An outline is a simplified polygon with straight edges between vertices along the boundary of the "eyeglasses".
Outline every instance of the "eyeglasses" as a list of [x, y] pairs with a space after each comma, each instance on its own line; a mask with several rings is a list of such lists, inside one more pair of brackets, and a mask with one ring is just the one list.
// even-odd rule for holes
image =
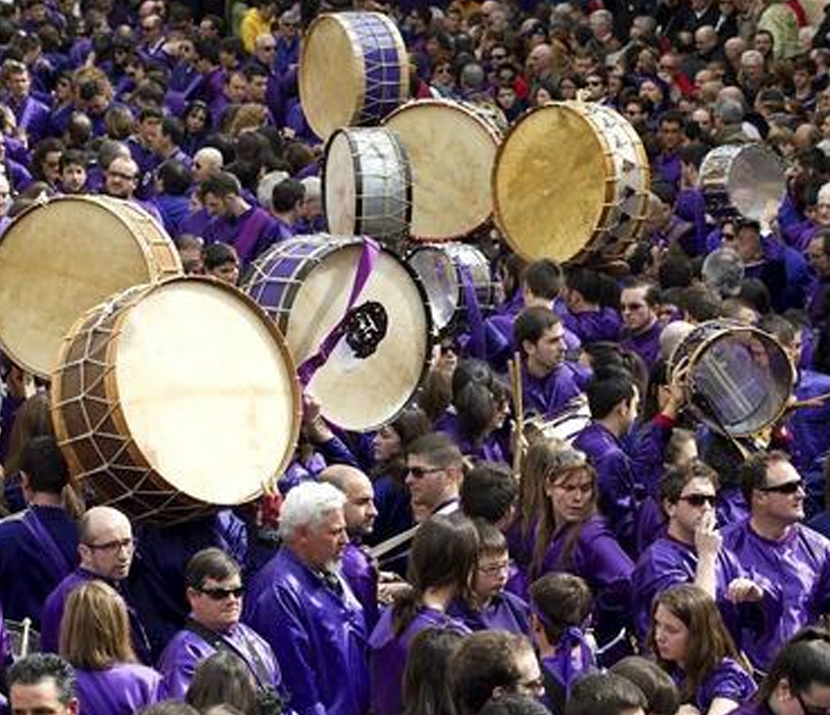
[[694, 507], [703, 507], [706, 503], [713, 507], [716, 503], [716, 495], [696, 493], [679, 497], [679, 500], [683, 501]]
[[826, 708], [821, 706], [808, 704], [803, 699], [802, 695], [797, 691], [792, 691], [798, 701], [805, 715], [826, 715], [830, 714], [830, 708]]
[[205, 595], [212, 600], [221, 601], [226, 599], [231, 596], [238, 599], [242, 598], [245, 591], [245, 587], [240, 585], [240, 586], [229, 588], [196, 588], [195, 590]]
[[508, 573], [510, 568], [509, 562], [494, 564], [478, 568], [479, 573], [488, 576], [497, 576], [503, 573]]
[[646, 303], [621, 303], [620, 308], [622, 312], [627, 310], [632, 311], [640, 310], [646, 307]]
[[501, 61], [506, 59], [508, 55], [501, 53], [495, 53], [491, 54], [491, 59], [495, 61]]
[[804, 489], [804, 480], [795, 480], [793, 481], [787, 482], [777, 485], [766, 486], [757, 488], [763, 493], [792, 494]]
[[260, 48], [263, 51], [268, 52], [272, 52], [276, 50], [276, 46], [264, 46]]
[[413, 467], [408, 467], [408, 474], [412, 475], [414, 478], [419, 479], [429, 474], [445, 471], [445, 468], [435, 468]]
[[117, 177], [123, 179], [127, 181], [132, 181], [136, 180], [137, 176], [136, 175], [113, 171], [107, 171], [107, 176]]
[[585, 82], [589, 86], [602, 86], [603, 84], [602, 80], [594, 79], [590, 79]]
[[129, 551], [133, 551], [136, 546], [136, 541], [132, 538], [127, 538], [125, 539], [112, 541], [101, 544], [86, 543], [85, 545], [90, 549], [103, 552], [116, 553], [122, 549]]

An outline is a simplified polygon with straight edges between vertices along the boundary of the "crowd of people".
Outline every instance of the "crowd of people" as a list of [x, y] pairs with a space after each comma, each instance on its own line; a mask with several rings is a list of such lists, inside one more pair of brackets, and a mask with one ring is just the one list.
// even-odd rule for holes
[[[177, 524], [133, 523], [124, 504], [101, 505], [84, 484], [74, 483], [50, 422], [48, 386], [1, 355], [0, 461], [4, 474], [0, 528], [0, 698], [13, 715], [275, 715], [484, 715], [548, 713], [570, 715], [817, 715], [830, 712], [830, 480], [830, 402], [830, 206], [830, 15], [809, 20], [800, 0], [586, 0], [532, 4], [505, 0], [453, 0], [436, 6], [357, 0], [356, 5], [258, 0], [249, 6], [192, 0], [22, 0], [0, 4], [0, 231], [44, 197], [102, 195], [133, 202], [155, 217], [175, 242], [185, 270], [238, 285], [250, 263], [276, 243], [325, 232], [321, 179], [323, 146], [304, 116], [297, 85], [302, 32], [321, 11], [381, 11], [394, 19], [408, 48], [411, 97], [463, 101], [501, 111], [507, 131], [530, 109], [555, 99], [597, 102], [617, 110], [635, 128], [648, 154], [653, 179], [643, 226], [614, 269], [521, 259], [494, 226], [462, 238], [486, 255], [501, 300], [486, 314], [465, 294], [464, 309], [437, 339], [428, 374], [405, 410], [370, 434], [349, 433], [326, 422], [315, 402], [306, 399], [300, 444], [274, 492], [251, 504]], [[793, 383], [792, 400], [754, 435], [735, 434], [700, 406], [671, 356], [699, 324], [756, 326], [771, 336], [791, 371], [749, 370], [720, 384], [735, 409]], [[763, 144], [787, 169], [780, 204], [752, 218], [713, 200], [698, 180], [703, 159], [716, 146]]]

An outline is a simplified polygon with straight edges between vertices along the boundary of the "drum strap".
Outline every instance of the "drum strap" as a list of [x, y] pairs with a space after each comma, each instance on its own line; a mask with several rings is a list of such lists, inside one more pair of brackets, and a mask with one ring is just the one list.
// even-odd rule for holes
[[324, 338], [316, 352], [305, 360], [297, 369], [298, 376], [303, 386], [307, 386], [318, 369], [324, 365], [344, 335], [346, 325], [353, 307], [360, 296], [374, 269], [380, 254], [381, 249], [379, 243], [367, 238], [363, 238], [362, 250], [355, 273], [350, 295], [342, 317]]
[[475, 288], [473, 277], [468, 266], [459, 261], [459, 271], [466, 310], [467, 321], [470, 332], [470, 342], [468, 346], [468, 350], [472, 356], [476, 356], [483, 360], [487, 360], [486, 349], [486, 342], [484, 336], [484, 329], [481, 310]]

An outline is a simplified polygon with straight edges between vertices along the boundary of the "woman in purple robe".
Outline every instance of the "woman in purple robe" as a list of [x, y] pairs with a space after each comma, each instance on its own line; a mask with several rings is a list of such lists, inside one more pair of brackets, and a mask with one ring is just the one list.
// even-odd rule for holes
[[413, 588], [384, 612], [370, 639], [371, 710], [374, 715], [398, 715], [403, 708], [401, 685], [409, 645], [415, 635], [429, 627], [454, 630], [464, 634], [470, 633], [469, 628], [461, 621], [448, 614], [447, 610], [453, 599], [469, 590], [477, 568], [478, 538], [475, 527], [469, 519], [460, 515], [450, 516], [437, 515], [423, 523], [414, 538], [409, 560], [408, 580]]
[[701, 715], [725, 715], [749, 700], [757, 689], [747, 663], [736, 647], [724, 624], [717, 606], [712, 598], [702, 590], [690, 584], [680, 584], [670, 588], [657, 596], [652, 613], [651, 626], [648, 641], [660, 664], [673, 677], [681, 692], [681, 702], [693, 705]]
[[60, 640], [60, 654], [75, 668], [78, 686], [78, 697], [83, 715], [130, 715], [163, 699], [161, 674], [139, 663], [131, 644], [128, 612], [123, 600], [112, 587], [102, 581], [93, 580], [79, 586], [68, 597], [62, 622]]

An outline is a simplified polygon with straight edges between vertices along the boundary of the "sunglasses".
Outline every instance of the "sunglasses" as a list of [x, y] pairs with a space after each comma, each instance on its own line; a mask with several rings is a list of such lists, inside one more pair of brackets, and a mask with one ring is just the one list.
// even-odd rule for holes
[[435, 468], [413, 467], [408, 467], [408, 473], [412, 475], [414, 478], [418, 479], [423, 478], [425, 475], [441, 472], [446, 470], [443, 468]]
[[212, 600], [221, 601], [226, 599], [231, 596], [240, 599], [244, 594], [245, 590], [244, 585], [232, 588], [197, 588], [196, 590], [205, 595]]
[[694, 507], [703, 507], [706, 503], [714, 507], [716, 503], [716, 496], [714, 495], [697, 493], [679, 497], [679, 500], [685, 502]]
[[793, 480], [795, 481], [786, 482], [778, 485], [759, 487], [759, 491], [766, 493], [789, 494], [794, 494], [800, 490], [804, 489], [804, 480]]

